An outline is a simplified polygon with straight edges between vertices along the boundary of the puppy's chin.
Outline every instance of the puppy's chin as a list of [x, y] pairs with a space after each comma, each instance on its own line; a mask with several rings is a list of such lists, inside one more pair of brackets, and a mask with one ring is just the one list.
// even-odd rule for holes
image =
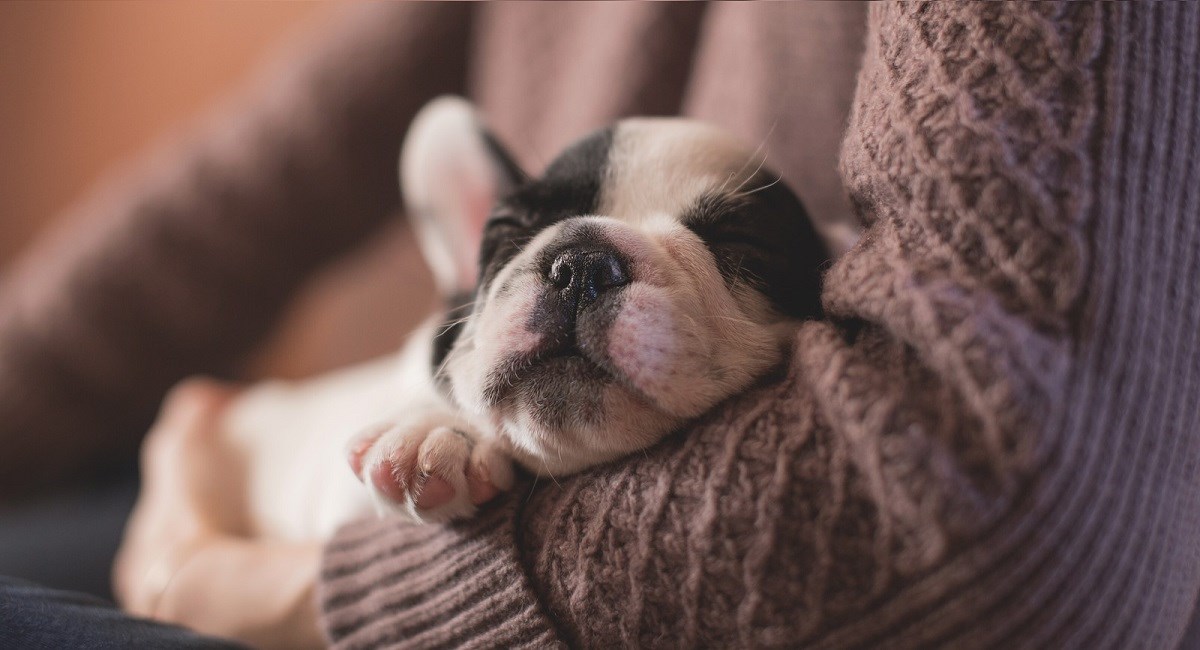
[[513, 449], [518, 459], [531, 470], [552, 475], [568, 473], [612, 459], [652, 444], [672, 429], [679, 421], [664, 413], [648, 398], [637, 393], [629, 379], [604, 356], [605, 335], [581, 336], [578, 344], [554, 345], [544, 343], [512, 353], [493, 366], [484, 390], [485, 409], [497, 432]]
[[652, 445], [681, 424], [683, 420], [666, 415], [617, 381], [597, 365], [581, 357], [554, 358], [539, 365], [495, 410], [500, 430], [521, 463], [534, 472], [544, 475], [567, 474], [617, 458]]

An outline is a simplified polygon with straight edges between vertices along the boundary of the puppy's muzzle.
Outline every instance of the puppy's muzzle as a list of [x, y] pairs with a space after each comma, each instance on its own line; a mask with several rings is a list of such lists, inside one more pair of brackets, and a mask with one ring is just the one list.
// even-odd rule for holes
[[572, 238], [560, 242], [544, 255], [540, 270], [542, 284], [541, 293], [529, 324], [529, 329], [542, 335], [541, 353], [588, 356], [597, 362], [604, 349], [605, 333], [618, 304], [620, 289], [631, 282], [629, 266], [623, 255], [607, 242], [591, 239], [587, 242]]

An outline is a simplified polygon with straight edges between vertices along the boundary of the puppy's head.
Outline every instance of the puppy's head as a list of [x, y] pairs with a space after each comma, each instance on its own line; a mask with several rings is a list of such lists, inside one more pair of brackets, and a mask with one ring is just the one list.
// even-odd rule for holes
[[402, 153], [402, 186], [424, 248], [443, 292], [458, 303], [435, 342], [434, 374], [458, 406], [489, 423], [529, 469], [556, 474], [570, 472], [641, 449], [740, 390], [778, 362], [798, 320], [818, 313], [819, 266], [828, 258], [799, 201], [776, 176], [761, 170], [761, 159], [718, 129], [683, 119], [629, 119], [585, 137], [558, 156], [538, 179], [524, 176], [463, 100], [446, 98], [431, 103], [415, 120]]

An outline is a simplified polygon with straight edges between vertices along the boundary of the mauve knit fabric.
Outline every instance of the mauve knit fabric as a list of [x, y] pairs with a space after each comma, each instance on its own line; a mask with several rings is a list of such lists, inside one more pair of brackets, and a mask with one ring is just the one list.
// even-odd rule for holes
[[1197, 560], [1200, 361], [1200, 275], [1200, 109], [1196, 5], [980, 4], [872, 5], [861, 71], [842, 151], [842, 178], [867, 232], [826, 274], [826, 319], [803, 326], [786, 371], [646, 454], [571, 478], [528, 485], [472, 523], [443, 530], [385, 521], [349, 526], [328, 549], [320, 594], [329, 636], [338, 647], [688, 646], [1164, 648], [1179, 644], [1200, 583]]
[[437, 92], [467, 92], [528, 168], [535, 171], [566, 142], [625, 113], [681, 113], [714, 121], [764, 148], [828, 233], [857, 224], [864, 234], [826, 273], [823, 320], [805, 324], [780, 372], [644, 454], [573, 477], [524, 483], [472, 521], [448, 528], [369, 520], [345, 527], [327, 547], [319, 594], [324, 629], [335, 647], [697, 646], [1166, 648], [1179, 644], [1200, 587], [1200, 430], [1200, 8], [1195, 4], [936, 4], [854, 5], [405, 5], [370, 8], [284, 69], [192, 143], [167, 153], [159, 171], [85, 208], [86, 226], [69, 229], [21, 266], [0, 303], [0, 479], [6, 489], [59, 475], [135, 439], [168, 384], [187, 373], [227, 371], [262, 335], [303, 275], [373, 232], [400, 201], [392, 182], [399, 139], [414, 110]]

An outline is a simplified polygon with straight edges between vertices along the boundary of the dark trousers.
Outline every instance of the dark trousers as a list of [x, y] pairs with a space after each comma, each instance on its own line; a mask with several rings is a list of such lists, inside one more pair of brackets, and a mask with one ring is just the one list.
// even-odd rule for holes
[[110, 575], [112, 561], [138, 488], [132, 472], [54, 496], [0, 507], [0, 649], [61, 650], [81, 649], [172, 648], [240, 648], [237, 644], [196, 634], [185, 629], [129, 616], [112, 605]]
[[132, 617], [115, 608], [111, 603], [95, 596], [46, 588], [22, 580], [0, 577], [0, 648], [36, 650], [121, 650], [138, 648], [187, 649], [241, 649], [238, 644], [197, 634], [183, 628]]
[[129, 468], [81, 486], [16, 503], [0, 503], [0, 575], [20, 578], [52, 588], [81, 592], [111, 600], [111, 566], [126, 522], [137, 494], [136, 470]]

